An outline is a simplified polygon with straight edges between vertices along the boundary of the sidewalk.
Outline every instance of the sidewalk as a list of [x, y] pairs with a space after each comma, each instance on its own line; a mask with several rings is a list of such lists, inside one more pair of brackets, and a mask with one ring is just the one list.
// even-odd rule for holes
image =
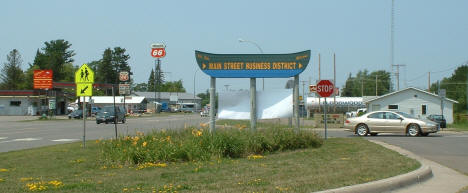
[[460, 173], [450, 168], [444, 166], [432, 161], [428, 160], [416, 155], [411, 152], [396, 146], [390, 145], [379, 141], [369, 140], [375, 143], [379, 144], [385, 147], [398, 152], [401, 154], [417, 160], [423, 164], [428, 166], [432, 169], [433, 177], [421, 183], [414, 184], [397, 190], [391, 191], [393, 193], [413, 193], [417, 192], [432, 193], [456, 193], [460, 190], [468, 185], [468, 176]]
[[[468, 185], [468, 176], [460, 173], [450, 168], [444, 166], [432, 161], [425, 159], [414, 154], [406, 150], [396, 147], [400, 150], [395, 150], [411, 158], [416, 159], [422, 163], [432, 168], [433, 177], [424, 182], [416, 184], [391, 192], [396, 193], [412, 193], [416, 192], [433, 193], [442, 193], [440, 192], [449, 193], [456, 193]], [[394, 150], [396, 149], [391, 148], [390, 149]], [[385, 144], [384, 146], [388, 148]], [[468, 192], [466, 190], [463, 192]]]

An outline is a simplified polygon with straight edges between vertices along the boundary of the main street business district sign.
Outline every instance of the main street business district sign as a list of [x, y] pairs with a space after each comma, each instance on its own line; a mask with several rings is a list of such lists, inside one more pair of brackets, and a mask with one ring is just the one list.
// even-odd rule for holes
[[217, 78], [283, 78], [292, 77], [299, 74], [306, 69], [310, 59], [310, 50], [288, 54], [212, 54], [199, 51], [195, 51], [196, 60], [201, 70], [209, 76]]

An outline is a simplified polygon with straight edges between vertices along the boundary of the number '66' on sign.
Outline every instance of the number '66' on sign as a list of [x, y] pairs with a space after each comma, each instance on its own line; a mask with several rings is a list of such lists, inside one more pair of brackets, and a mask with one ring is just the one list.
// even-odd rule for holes
[[165, 56], [166, 54], [165, 49], [163, 48], [152, 48], [151, 51], [151, 56], [157, 58], [161, 58]]

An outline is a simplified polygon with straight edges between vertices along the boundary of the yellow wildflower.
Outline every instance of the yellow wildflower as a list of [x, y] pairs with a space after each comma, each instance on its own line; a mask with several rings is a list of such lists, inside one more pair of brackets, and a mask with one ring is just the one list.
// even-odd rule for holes
[[128, 191], [128, 188], [123, 188], [124, 193], [125, 192]]
[[145, 147], [147, 146], [147, 142], [145, 142], [147, 141], [143, 142], [142, 146]]
[[22, 182], [34, 180], [32, 179], [34, 178], [30, 177], [28, 178], [20, 178], [21, 183]]
[[5, 180], [1, 178], [0, 177], [0, 182], [4, 182]]
[[0, 168], [0, 172], [8, 172], [9, 170], [4, 168]]
[[55, 186], [53, 187], [58, 187], [63, 185], [64, 184], [60, 181], [54, 180], [53, 181], [49, 181], [48, 184]]
[[255, 160], [256, 159], [261, 159], [266, 158], [264, 156], [260, 155], [249, 155], [248, 157], [249, 161], [251, 159]]

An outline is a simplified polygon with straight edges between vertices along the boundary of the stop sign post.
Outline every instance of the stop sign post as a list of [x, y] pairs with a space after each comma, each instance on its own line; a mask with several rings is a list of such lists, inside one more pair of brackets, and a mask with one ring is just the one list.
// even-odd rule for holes
[[316, 91], [321, 97], [325, 97], [324, 106], [324, 119], [325, 135], [325, 139], [327, 139], [327, 104], [326, 97], [327, 97], [331, 96], [334, 92], [334, 84], [329, 80], [320, 80], [316, 87]]

